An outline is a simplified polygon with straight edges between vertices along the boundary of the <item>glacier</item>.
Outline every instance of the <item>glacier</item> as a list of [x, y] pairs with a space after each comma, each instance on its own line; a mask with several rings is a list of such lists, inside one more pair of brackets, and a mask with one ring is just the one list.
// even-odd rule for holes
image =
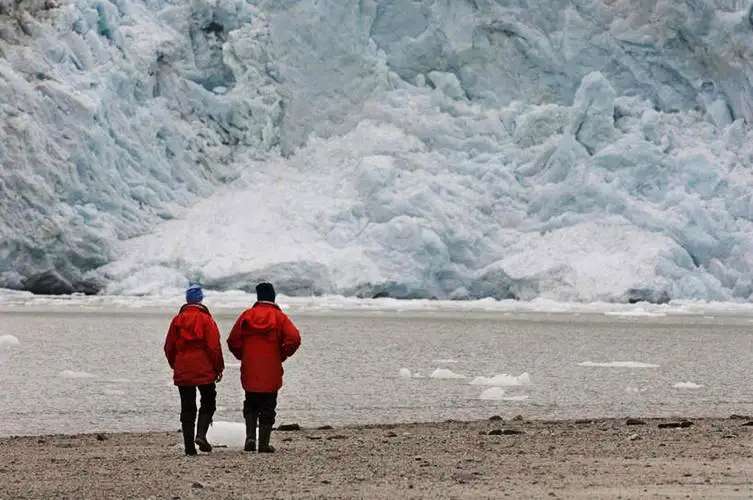
[[0, 0], [0, 286], [46, 293], [152, 294], [196, 280], [216, 290], [252, 290], [255, 280], [270, 279], [287, 295], [337, 294], [367, 297], [633, 302], [682, 300], [745, 301], [753, 296], [753, 190], [751, 128], [753, 106], [753, 3], [749, 0], [361, 0], [354, 2], [299, 0], [76, 0]]

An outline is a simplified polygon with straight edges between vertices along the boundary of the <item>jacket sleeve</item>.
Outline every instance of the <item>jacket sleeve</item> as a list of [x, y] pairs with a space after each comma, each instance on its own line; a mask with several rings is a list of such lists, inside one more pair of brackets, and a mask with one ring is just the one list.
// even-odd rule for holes
[[301, 341], [299, 331], [287, 315], [284, 315], [282, 330], [281, 353], [283, 361], [292, 356], [296, 352], [300, 345]]
[[241, 314], [235, 323], [232, 329], [227, 341], [228, 347], [231, 352], [238, 360], [242, 360], [242, 353], [243, 341], [242, 336], [243, 314]]
[[171, 369], [174, 369], [175, 364], [176, 348], [176, 343], [177, 331], [175, 325], [175, 319], [173, 319], [168, 330], [164, 346], [165, 355]]
[[220, 340], [220, 333], [215, 321], [212, 319], [208, 319], [206, 326], [206, 335], [208, 352], [214, 368], [216, 376], [224, 371], [224, 360]]

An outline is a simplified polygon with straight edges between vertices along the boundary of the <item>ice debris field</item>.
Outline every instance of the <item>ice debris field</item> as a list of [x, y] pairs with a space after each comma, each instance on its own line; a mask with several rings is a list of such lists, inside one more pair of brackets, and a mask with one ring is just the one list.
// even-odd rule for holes
[[110, 295], [157, 294], [193, 279], [217, 290], [245, 290], [258, 279], [271, 279], [288, 295], [461, 299], [542, 299], [558, 302], [666, 302], [672, 300], [745, 301], [753, 296], [753, 132], [753, 13], [750, 2], [731, 0], [565, 0], [441, 2], [435, 0], [293, 1], [197, 0], [190, 2], [81, 0], [57, 2], [0, 0], [0, 286], [43, 293], [98, 292]]

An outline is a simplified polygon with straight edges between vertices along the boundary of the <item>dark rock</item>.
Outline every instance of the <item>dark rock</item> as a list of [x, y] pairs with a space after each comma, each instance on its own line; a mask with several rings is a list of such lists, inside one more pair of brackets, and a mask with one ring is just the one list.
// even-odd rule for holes
[[105, 436], [106, 435], [101, 434], [97, 434], [96, 436], [96, 440], [99, 441], [105, 441], [109, 439]]
[[503, 421], [503, 418], [499, 415], [494, 415], [488, 418], [490, 419], [487, 420], [494, 421]]
[[203, 489], [204, 487], [204, 485], [202, 483], [198, 482], [193, 482], [192, 487], [192, 488], [197, 489]]
[[693, 423], [689, 421], [682, 421], [678, 422], [672, 422], [661, 423], [657, 426], [662, 429], [669, 428], [686, 428], [690, 427], [694, 424]]
[[331, 430], [334, 428], [330, 425], [325, 425], [318, 427], [317, 430]]
[[734, 420], [750, 420], [751, 418], [750, 416], [737, 414], [734, 414], [730, 415], [729, 419]]
[[396, 432], [390, 431], [385, 434], [385, 437], [392, 438], [399, 436], [395, 433]]
[[277, 431], [287, 432], [294, 431], [300, 431], [302, 427], [298, 424], [283, 424], [278, 426]]
[[516, 415], [512, 420], [517, 422], [524, 421], [524, 417], [521, 415]]
[[337, 440], [348, 439], [348, 436], [344, 435], [331, 435], [333, 436], [329, 436], [325, 439], [330, 440]]
[[519, 430], [511, 429], [495, 429], [488, 432], [488, 435], [519, 435], [524, 434], [524, 432]]
[[749, 421], [743, 424], [741, 425], [744, 426], [753, 426], [753, 421]]
[[289, 442], [293, 441], [293, 439], [289, 437], [285, 437], [287, 438], [282, 438], [281, 441], [284, 442]]
[[46, 444], [47, 442], [46, 440], [42, 439], [38, 439], [37, 442], [39, 444]]
[[574, 421], [574, 423], [577, 425], [588, 425], [593, 424], [593, 420], [589, 419], [579, 419]]
[[310, 440], [321, 440], [322, 438], [322, 436], [308, 435], [305, 437]]
[[626, 425], [631, 426], [642, 425], [646, 425], [646, 422], [640, 419], [628, 418], [626, 421]]

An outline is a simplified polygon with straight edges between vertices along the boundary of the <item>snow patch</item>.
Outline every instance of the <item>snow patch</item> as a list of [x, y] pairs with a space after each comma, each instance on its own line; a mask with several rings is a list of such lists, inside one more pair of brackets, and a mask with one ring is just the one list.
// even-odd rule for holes
[[399, 376], [402, 378], [411, 378], [414, 376], [413, 375], [410, 369], [406, 368], [401, 368], [399, 371]]

